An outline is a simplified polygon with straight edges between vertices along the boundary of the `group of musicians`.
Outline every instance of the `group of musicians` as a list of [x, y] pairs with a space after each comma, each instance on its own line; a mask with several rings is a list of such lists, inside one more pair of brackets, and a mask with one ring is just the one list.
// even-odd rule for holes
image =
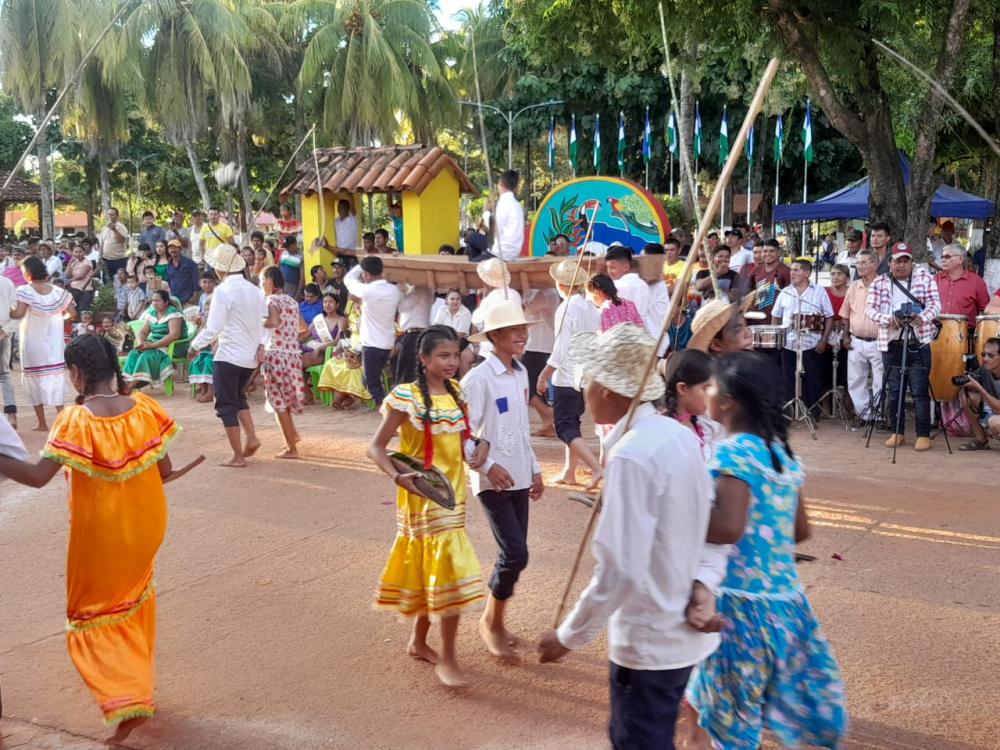
[[[991, 299], [983, 279], [968, 269], [966, 248], [955, 241], [941, 249], [939, 273], [933, 274], [913, 262], [913, 251], [905, 242], [892, 243], [889, 225], [880, 222], [870, 226], [870, 249], [860, 249], [860, 234], [852, 229], [843, 263], [854, 277], [844, 294], [813, 283], [813, 265], [809, 259], [796, 259], [788, 266], [781, 262], [778, 241], [766, 240], [754, 248], [754, 262], [744, 276], [753, 293], [748, 323], [783, 328], [783, 348], [763, 349], [781, 363], [786, 401], [794, 399], [801, 343], [801, 399], [816, 418], [821, 398], [832, 377], [828, 350], [836, 348], [841, 359], [846, 351], [846, 385], [856, 415], [852, 427], [859, 430], [875, 419], [886, 419], [890, 431], [886, 446], [904, 445], [905, 414], [897, 413], [901, 389], [908, 389], [914, 404], [916, 428], [915, 451], [930, 450], [931, 417], [930, 400], [954, 400], [955, 393], [931, 382], [933, 342], [943, 321], [962, 316], [961, 352], [940, 351], [938, 355], [956, 359], [945, 370], [949, 389], [952, 377], [965, 371], [962, 355], [971, 351], [979, 327], [977, 352], [992, 351], [984, 342], [997, 336], [1000, 329], [1000, 291]], [[981, 387], [974, 377], [971, 385], [961, 386], [962, 404], [969, 404], [966, 391], [978, 397]]]

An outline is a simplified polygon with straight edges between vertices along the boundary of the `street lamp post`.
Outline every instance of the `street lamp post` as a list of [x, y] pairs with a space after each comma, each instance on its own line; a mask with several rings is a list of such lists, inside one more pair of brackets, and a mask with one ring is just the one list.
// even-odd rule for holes
[[511, 109], [505, 112], [497, 107], [487, 104], [481, 104], [477, 102], [464, 100], [459, 100], [458, 104], [465, 104], [473, 106], [486, 108], [497, 112], [508, 123], [508, 169], [513, 169], [512, 144], [512, 132], [513, 124], [520, 115], [529, 110], [536, 108], [566, 103], [562, 100], [551, 100], [544, 102], [533, 104], [525, 107], [515, 113]]

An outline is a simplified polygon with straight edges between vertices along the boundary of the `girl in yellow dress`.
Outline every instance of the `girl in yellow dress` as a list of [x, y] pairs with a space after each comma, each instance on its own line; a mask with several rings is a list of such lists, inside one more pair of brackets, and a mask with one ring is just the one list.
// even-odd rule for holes
[[67, 645], [72, 661], [100, 707], [107, 725], [119, 725], [109, 743], [122, 741], [137, 725], [153, 715], [155, 606], [152, 565], [166, 529], [166, 503], [163, 485], [173, 471], [166, 447], [180, 429], [155, 400], [137, 391], [128, 396], [114, 347], [104, 338], [90, 333], [74, 339], [65, 349], [66, 370], [79, 395], [76, 405], [59, 412], [38, 464], [0, 456], [0, 473], [28, 486], [43, 487], [63, 467], [69, 484], [70, 522], [67, 568]]
[[[455, 651], [460, 612], [483, 607], [484, 595], [479, 562], [465, 530], [465, 489], [464, 446], [469, 434], [464, 398], [454, 377], [459, 365], [459, 337], [450, 327], [435, 325], [422, 332], [417, 345], [419, 362], [417, 382], [398, 385], [382, 404], [383, 421], [368, 448], [368, 455], [397, 485], [397, 536], [377, 587], [375, 606], [415, 618], [407, 654], [435, 664], [436, 675], [448, 687], [459, 687], [467, 684], [457, 664]], [[400, 438], [400, 451], [423, 460], [426, 469], [433, 465], [447, 476], [455, 493], [455, 508], [449, 511], [419, 494], [413, 482], [420, 474], [398, 472], [386, 454], [386, 446], [398, 430]], [[441, 622], [442, 651], [440, 655], [426, 643], [431, 621]], [[470, 456], [470, 467], [481, 465], [489, 448], [485, 442]]]

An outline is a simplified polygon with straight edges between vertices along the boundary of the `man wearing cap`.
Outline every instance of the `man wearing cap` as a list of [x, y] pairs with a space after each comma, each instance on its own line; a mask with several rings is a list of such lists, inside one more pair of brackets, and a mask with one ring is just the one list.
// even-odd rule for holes
[[941, 255], [945, 245], [940, 236], [941, 232], [936, 220], [931, 219], [928, 224], [927, 237], [927, 255], [928, 263], [933, 273], [943, 270], [941, 263]]
[[512, 300], [507, 300], [491, 308], [481, 332], [469, 338], [474, 342], [491, 341], [492, 349], [481, 365], [469, 371], [462, 380], [472, 433], [478, 439], [487, 443], [488, 452], [485, 460], [470, 476], [473, 492], [479, 497], [498, 546], [497, 560], [488, 584], [491, 591], [478, 629], [491, 654], [507, 660], [517, 659], [512, 647], [518, 641], [507, 630], [504, 623], [504, 613], [517, 581], [528, 562], [527, 538], [530, 500], [538, 500], [544, 489], [540, 466], [531, 445], [528, 409], [529, 382], [526, 368], [516, 359], [524, 353], [530, 327], [538, 324], [527, 322], [520, 304]]
[[328, 278], [324, 293], [331, 292], [337, 297], [338, 303], [337, 313], [346, 316], [349, 293], [344, 280], [347, 270], [347, 263], [344, 258], [338, 257], [331, 262], [331, 276]]
[[[595, 638], [608, 625], [611, 707], [609, 734], [612, 747], [621, 750], [659, 750], [672, 747], [678, 710], [692, 667], [715, 650], [719, 642], [717, 635], [700, 632], [689, 624], [686, 613], [695, 580], [710, 589], [719, 584], [719, 568], [701, 567], [714, 491], [694, 433], [675, 420], [659, 415], [652, 402], [664, 395], [664, 380], [654, 374], [645, 383], [641, 382], [655, 342], [644, 328], [625, 322], [599, 335], [577, 335], [570, 346], [575, 360], [582, 364], [586, 405], [597, 422], [615, 425], [605, 440], [607, 454], [602, 507], [592, 543], [595, 568], [589, 584], [558, 629], [543, 633], [538, 647], [541, 662], [557, 661]], [[631, 401], [638, 395], [641, 402], [627, 424]]]
[[[898, 409], [900, 398], [908, 384], [913, 399], [917, 438], [914, 447], [916, 451], [930, 450], [930, 412], [929, 379], [931, 364], [930, 344], [936, 333], [934, 322], [940, 311], [940, 302], [937, 285], [927, 271], [913, 265], [911, 248], [905, 243], [896, 243], [892, 248], [889, 274], [879, 276], [871, 284], [866, 305], [866, 316], [878, 326], [877, 340], [885, 371], [885, 405], [892, 433], [886, 443], [887, 448], [904, 444], [905, 411]], [[901, 373], [904, 344], [908, 347], [906, 371]]]
[[182, 244], [179, 239], [170, 239], [168, 243], [168, 261], [165, 272], [165, 278], [173, 295], [184, 305], [196, 303], [200, 289], [200, 284], [198, 265], [191, 259], [183, 255]]
[[734, 228], [725, 231], [725, 241], [730, 250], [729, 269], [739, 275], [745, 266], [752, 261], [752, 251], [742, 245], [744, 237], [739, 229]]
[[[246, 466], [246, 458], [254, 455], [260, 446], [246, 398], [246, 389], [262, 355], [267, 335], [263, 322], [268, 313], [263, 291], [245, 279], [242, 273], [246, 265], [237, 247], [222, 243], [207, 254], [206, 260], [221, 280], [213, 293], [206, 324], [189, 346], [189, 358], [193, 359], [198, 352], [218, 340], [218, 347], [213, 356], [213, 380], [216, 414], [222, 421], [234, 456], [222, 466], [240, 468]], [[241, 427], [246, 436], [245, 444], [241, 437]]]
[[855, 229], [850, 229], [845, 234], [845, 249], [839, 252], [836, 259], [836, 264], [840, 264], [848, 266], [851, 270], [853, 279], [858, 279], [858, 273], [856, 267], [858, 255], [861, 249], [862, 243], [862, 233]]
[[[878, 400], [884, 381], [882, 355], [877, 345], [878, 327], [867, 317], [866, 306], [870, 288], [877, 276], [877, 256], [874, 250], [860, 250], [856, 257], [856, 271], [859, 276], [849, 287], [845, 295], [840, 314], [845, 324], [843, 346], [848, 352], [848, 366], [847, 387], [856, 416], [851, 426], [854, 430], [861, 429], [874, 418], [875, 404]], [[868, 380], [870, 370], [873, 394], [869, 395]]]
[[364, 385], [373, 398], [376, 408], [380, 406], [385, 396], [382, 380], [382, 373], [388, 361], [395, 342], [395, 320], [402, 293], [396, 286], [382, 278], [383, 264], [379, 257], [367, 256], [345, 276], [344, 281], [351, 295], [362, 301], [359, 330], [362, 349], [361, 360]]
[[940, 256], [941, 272], [934, 275], [938, 290], [942, 314], [966, 315], [969, 332], [975, 329], [977, 317], [990, 302], [989, 292], [983, 279], [965, 267], [967, 252], [963, 245], [955, 242], [944, 246]]

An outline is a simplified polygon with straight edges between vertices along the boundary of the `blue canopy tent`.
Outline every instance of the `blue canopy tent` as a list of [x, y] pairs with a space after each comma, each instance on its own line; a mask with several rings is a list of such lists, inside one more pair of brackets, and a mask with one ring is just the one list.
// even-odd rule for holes
[[[866, 177], [813, 202], [774, 206], [773, 215], [775, 222], [793, 222], [842, 219], [866, 219], [869, 215], [870, 182]], [[973, 219], [985, 219], [994, 215], [994, 202], [942, 184], [935, 192], [931, 202], [930, 214], [934, 217], [949, 217]], [[909, 183], [909, 162], [901, 152], [900, 157], [905, 184]]]

